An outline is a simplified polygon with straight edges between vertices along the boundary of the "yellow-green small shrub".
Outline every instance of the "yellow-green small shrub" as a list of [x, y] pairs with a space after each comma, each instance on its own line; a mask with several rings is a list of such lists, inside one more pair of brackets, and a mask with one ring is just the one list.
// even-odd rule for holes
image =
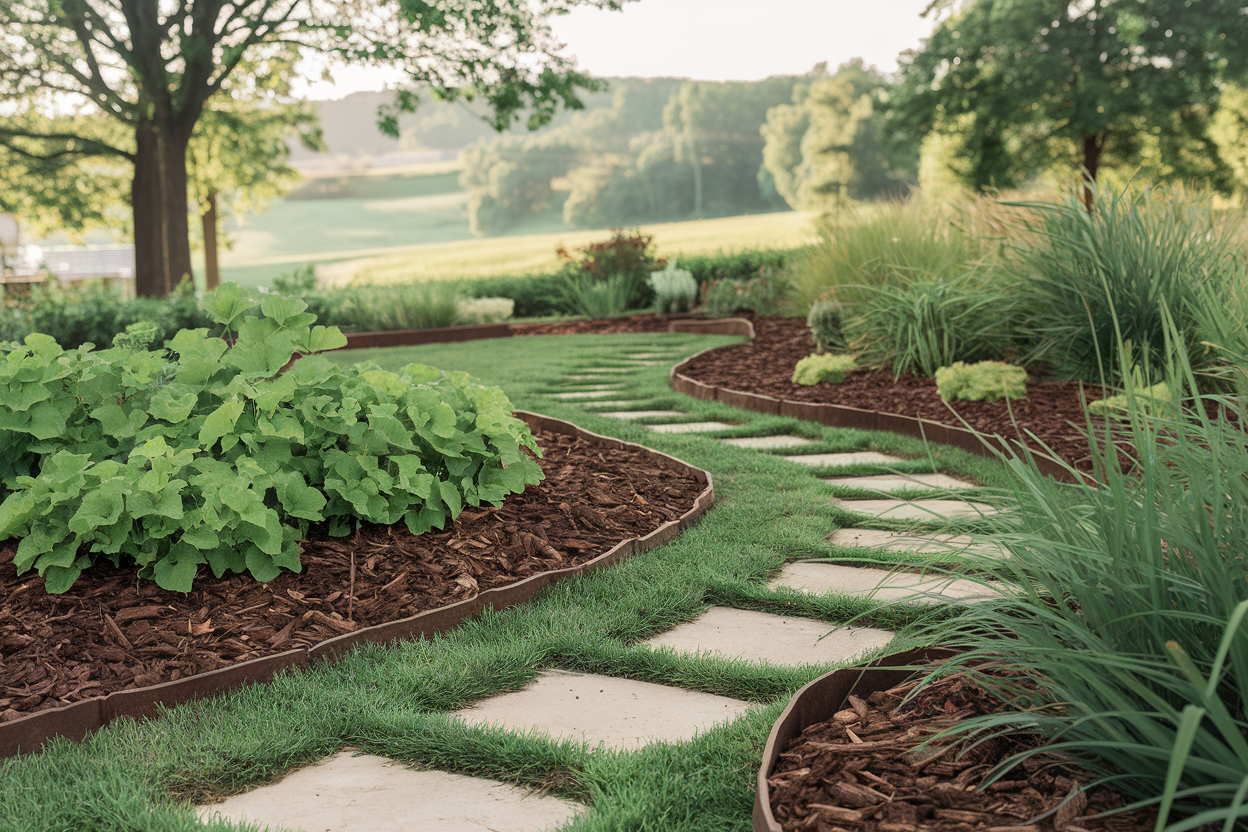
[[844, 380], [847, 374], [855, 368], [854, 356], [844, 355], [814, 354], [800, 360], [795, 367], [792, 379], [793, 384], [814, 385], [821, 382], [838, 383]]
[[[1174, 410], [1177, 405], [1177, 398], [1165, 381], [1148, 387], [1135, 389], [1136, 405], [1146, 412], [1161, 413]], [[1092, 415], [1102, 417], [1116, 416], [1123, 417], [1129, 415], [1129, 400], [1127, 394], [1125, 393], [1088, 403], [1087, 410]]]
[[996, 402], [1003, 398], [1010, 400], [1020, 399], [1026, 396], [1027, 373], [1023, 368], [998, 361], [983, 361], [971, 364], [956, 362], [949, 366], [938, 369], [935, 374], [938, 391], [944, 400], [955, 400]]

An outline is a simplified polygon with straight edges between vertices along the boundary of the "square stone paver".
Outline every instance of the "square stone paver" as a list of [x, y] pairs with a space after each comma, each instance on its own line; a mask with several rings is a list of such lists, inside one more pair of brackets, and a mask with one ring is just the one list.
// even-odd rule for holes
[[926, 534], [869, 529], [843, 528], [834, 532], [827, 538], [832, 544], [845, 547], [871, 548], [883, 550], [931, 554], [952, 554], [963, 552], [992, 557], [1003, 557], [1007, 553], [999, 544], [988, 542], [977, 542], [976, 538], [966, 535]]
[[586, 381], [603, 380], [604, 376], [597, 374], [570, 374], [563, 377], [565, 380], [574, 381]]
[[676, 434], [683, 433], [697, 433], [723, 430], [732, 428], [734, 425], [716, 421], [709, 421], [705, 422], [696, 422], [650, 425], [651, 429], [658, 433]]
[[892, 474], [856, 477], [826, 478], [825, 482], [834, 485], [852, 487], [884, 493], [891, 493], [907, 489], [958, 489], [975, 488], [973, 484], [942, 474]]
[[904, 601], [912, 603], [969, 603], [986, 599], [999, 594], [999, 590], [968, 580], [932, 573], [925, 574], [832, 564], [831, 563], [788, 563], [769, 584], [770, 588], [783, 587], [816, 594], [833, 593], [866, 596], [882, 601]]
[[669, 357], [669, 353], [657, 352], [642, 352], [638, 353], [628, 354], [623, 357], [632, 360], [647, 360], [667, 358]]
[[541, 832], [561, 826], [588, 807], [566, 800], [537, 794], [501, 782], [438, 771], [415, 771], [382, 757], [342, 752], [310, 767], [297, 770], [276, 782], [212, 805], [197, 807], [202, 820], [218, 814], [228, 819], [266, 825], [273, 829], [296, 829], [308, 832], [422, 832], [431, 828], [448, 832], [487, 832], [504, 829], [514, 832]]
[[607, 390], [591, 390], [566, 392], [550, 394], [552, 398], [564, 400], [595, 399], [615, 395], [621, 392], [619, 389], [611, 389]]
[[781, 665], [826, 664], [843, 662], [867, 650], [884, 646], [892, 640], [893, 633], [866, 627], [847, 628], [815, 620], [714, 606], [702, 616], [643, 642], [655, 647], [668, 646], [682, 653], [710, 653], [725, 657]]
[[999, 510], [987, 504], [958, 500], [853, 500], [833, 500], [834, 504], [848, 511], [881, 518], [894, 519], [909, 519], [928, 520], [973, 518], [997, 514]]
[[636, 402], [629, 400], [593, 400], [584, 402], [583, 406], [595, 408], [612, 407], [625, 407]]
[[814, 440], [794, 435], [772, 435], [768, 436], [730, 438], [719, 440], [725, 443], [741, 448], [760, 449], [767, 449], [797, 447], [814, 443]]
[[455, 713], [469, 723], [498, 725], [518, 732], [537, 731], [557, 738], [587, 741], [592, 747], [602, 743], [611, 748], [629, 750], [642, 747], [653, 742], [679, 742], [689, 740], [696, 734], [735, 717], [754, 707], [749, 703], [725, 697], [629, 679], [561, 671], [548, 671], [521, 691], [492, 697]]
[[593, 367], [591, 368], [586, 368], [584, 372], [591, 373], [630, 373], [635, 372], [635, 367]]
[[621, 419], [632, 420], [652, 418], [661, 418], [687, 416], [688, 414], [683, 412], [671, 410], [639, 410], [635, 411], [626, 411], [600, 412], [598, 415]]
[[899, 458], [882, 453], [867, 451], [852, 452], [798, 455], [790, 455], [783, 458], [796, 463], [816, 467], [841, 467], [860, 464], [894, 464], [904, 461]]

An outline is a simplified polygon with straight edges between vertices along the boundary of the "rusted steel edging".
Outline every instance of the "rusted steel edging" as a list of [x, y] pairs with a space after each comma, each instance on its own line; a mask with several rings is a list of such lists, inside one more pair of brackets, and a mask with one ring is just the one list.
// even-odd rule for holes
[[664, 467], [693, 477], [705, 485], [690, 510], [641, 537], [627, 538], [601, 555], [578, 566], [533, 575], [514, 584], [487, 590], [468, 600], [322, 641], [315, 645], [255, 659], [173, 681], [109, 694], [56, 708], [43, 710], [0, 724], [0, 759], [41, 749], [48, 740], [59, 737], [79, 742], [114, 719], [125, 717], [140, 719], [156, 716], [160, 709], [197, 699], [220, 695], [249, 684], [268, 683], [281, 671], [317, 662], [335, 660], [357, 645], [390, 642], [401, 639], [428, 637], [451, 629], [488, 608], [501, 610], [527, 602], [552, 584], [612, 565], [663, 545], [697, 524], [715, 502], [712, 474], [673, 457], [645, 447], [586, 431], [568, 422], [520, 410], [514, 414], [533, 428], [586, 438], [608, 447], [643, 450]]
[[344, 333], [348, 343], [342, 349], [377, 348], [459, 342], [486, 339], [512, 337], [514, 332], [507, 323], [490, 324], [352, 333]]
[[954, 655], [953, 651], [937, 648], [925, 648], [885, 656], [861, 668], [843, 668], [821, 676], [800, 689], [774, 724], [763, 752], [762, 763], [756, 776], [756, 789], [752, 820], [754, 832], [784, 832], [772, 813], [768, 779], [779, 756], [793, 739], [811, 725], [827, 721], [837, 712], [847, 707], [848, 696], [852, 693], [864, 699], [874, 692], [887, 689], [903, 683], [915, 674], [914, 664], [946, 659]]
[[1016, 441], [993, 435], [981, 434], [966, 428], [951, 426], [923, 418], [866, 410], [837, 404], [801, 402], [712, 386], [692, 378], [684, 372], [690, 363], [699, 357], [722, 347], [715, 347], [686, 358], [672, 369], [669, 376], [669, 385], [675, 391], [701, 400], [716, 401], [749, 411], [790, 417], [835, 427], [886, 431], [935, 443], [949, 445], [983, 456], [994, 458], [999, 454], [1029, 458], [1043, 474], [1065, 482], [1076, 481], [1069, 469], [1062, 462], [1047, 454]]

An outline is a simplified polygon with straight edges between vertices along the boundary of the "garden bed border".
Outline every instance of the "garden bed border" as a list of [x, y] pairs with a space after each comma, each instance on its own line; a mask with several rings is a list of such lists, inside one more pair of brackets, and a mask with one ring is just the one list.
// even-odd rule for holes
[[921, 648], [882, 657], [863, 667], [842, 668], [821, 676], [801, 688], [793, 697], [773, 726], [763, 752], [762, 762], [757, 775], [752, 821], [753, 832], [783, 832], [782, 826], [776, 821], [772, 812], [768, 778], [779, 756], [791, 741], [810, 725], [827, 721], [837, 712], [846, 708], [851, 693], [865, 699], [871, 693], [902, 684], [916, 673], [915, 665], [936, 660], [943, 660], [955, 655], [954, 651], [940, 648]]
[[644, 536], [625, 539], [604, 553], [580, 565], [536, 574], [513, 584], [484, 591], [471, 599], [321, 641], [316, 645], [234, 664], [228, 667], [154, 685], [123, 691], [37, 712], [0, 724], [0, 759], [39, 750], [47, 741], [60, 736], [76, 743], [121, 716], [139, 719], [156, 717], [162, 708], [233, 691], [245, 685], [270, 682], [280, 671], [339, 658], [357, 645], [427, 637], [450, 630], [489, 607], [499, 611], [527, 602], [548, 586], [616, 563], [665, 544], [697, 524], [714, 503], [712, 474], [673, 457], [643, 446], [586, 431], [569, 422], [519, 410], [514, 414], [533, 428], [589, 439], [614, 449], [641, 449], [665, 467], [693, 477], [705, 485], [691, 509], [675, 520], [668, 521]]

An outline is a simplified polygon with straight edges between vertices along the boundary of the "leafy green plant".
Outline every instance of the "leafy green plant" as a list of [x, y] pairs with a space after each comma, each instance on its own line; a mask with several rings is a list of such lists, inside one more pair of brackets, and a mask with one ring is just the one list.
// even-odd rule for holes
[[[170, 352], [126, 346], [100, 351], [85, 347], [65, 351], [47, 335], [30, 334], [23, 345], [0, 346], [0, 539], [20, 538], [14, 565], [18, 570], [37, 569], [50, 592], [64, 592], [95, 560], [131, 565], [166, 589], [188, 592], [201, 565], [219, 575], [247, 571], [258, 581], [272, 580], [283, 569], [300, 570], [299, 543], [313, 522], [343, 536], [362, 523], [404, 524], [418, 534], [456, 517], [464, 505], [494, 504], [540, 479], [540, 469], [521, 449], [538, 450], [526, 426], [511, 416], [511, 405], [499, 389], [482, 386], [464, 375], [413, 364], [395, 374], [367, 366], [340, 367], [312, 353], [345, 345], [339, 330], [316, 325], [300, 299], [269, 294], [257, 302], [236, 284], [225, 284], [203, 304], [226, 337], [211, 337], [205, 329], [183, 330], [168, 342]], [[283, 372], [293, 354], [304, 356]]]
[[799, 360], [795, 367], [792, 379], [793, 384], [814, 385], [822, 382], [839, 383], [857, 366], [854, 357], [849, 355], [814, 354]]
[[1010, 321], [1015, 303], [1010, 288], [994, 286], [970, 274], [948, 279], [925, 278], [902, 284], [889, 284], [867, 287], [864, 299], [845, 318], [845, 333], [850, 344], [865, 364], [890, 368], [896, 376], [908, 372], [931, 377], [939, 368], [960, 361], [978, 361], [1000, 358], [1009, 344]]
[[993, 402], [1003, 399], [1010, 400], [1023, 399], [1026, 395], [1027, 371], [1021, 367], [998, 361], [985, 361], [969, 364], [960, 361], [936, 370], [935, 379], [938, 391], [944, 400], [984, 401]]
[[273, 279], [272, 284], [273, 291], [279, 294], [294, 296], [302, 296], [312, 292], [317, 288], [317, 279], [314, 264], [306, 264], [289, 272], [284, 272]]
[[664, 270], [650, 273], [649, 282], [655, 298], [655, 309], [659, 314], [688, 312], [696, 302], [698, 291], [698, 285], [689, 271], [677, 268], [676, 260], [670, 260]]
[[716, 316], [731, 315], [741, 310], [750, 311], [760, 315], [773, 315], [780, 314], [787, 310], [792, 291], [792, 285], [787, 273], [781, 270], [768, 269], [756, 277], [746, 280], [719, 280], [706, 285], [703, 292], [702, 308], [707, 314]]
[[629, 309], [630, 299], [634, 294], [632, 277], [620, 275], [600, 280], [585, 274], [567, 274], [563, 282], [561, 308], [567, 313], [586, 316], [590, 318], [604, 318], [622, 315]]
[[[608, 240], [592, 243], [570, 252], [561, 245], [555, 253], [568, 264], [562, 269], [569, 283], [579, 287], [588, 281], [610, 282], [627, 287], [628, 293], [621, 311], [648, 306], [651, 300], [647, 279], [650, 273], [663, 267], [666, 261], [653, 254], [653, 238], [635, 229], [627, 231], [616, 227]], [[620, 290], [614, 289], [609, 292], [596, 294], [604, 297]]]
[[816, 300], [808, 313], [807, 324], [818, 353], [825, 353], [836, 348], [842, 348], [846, 346], [843, 330], [842, 319], [843, 305], [835, 300]]

